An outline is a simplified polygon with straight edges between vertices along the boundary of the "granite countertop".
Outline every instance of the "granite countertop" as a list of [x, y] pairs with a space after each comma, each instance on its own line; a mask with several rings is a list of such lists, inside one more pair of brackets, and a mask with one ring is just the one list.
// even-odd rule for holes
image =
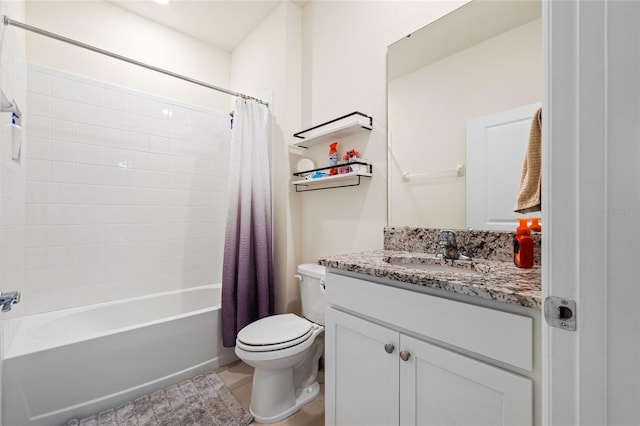
[[482, 259], [472, 259], [476, 273], [425, 270], [406, 263], [402, 266], [391, 264], [387, 260], [406, 260], [411, 263], [441, 263], [433, 253], [420, 253], [412, 251], [390, 250], [377, 250], [357, 253], [322, 257], [317, 262], [326, 267], [363, 274], [375, 277], [385, 278], [410, 284], [511, 304], [537, 309], [541, 309], [541, 269], [538, 265], [530, 269], [518, 268], [511, 262]]

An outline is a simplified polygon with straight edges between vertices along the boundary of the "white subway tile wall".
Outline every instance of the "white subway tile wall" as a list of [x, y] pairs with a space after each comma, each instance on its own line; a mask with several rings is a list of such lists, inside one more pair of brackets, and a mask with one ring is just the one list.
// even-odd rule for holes
[[27, 67], [27, 97], [30, 107], [26, 146], [26, 191], [24, 220], [25, 312], [30, 314], [170, 290], [220, 282], [226, 213], [230, 122], [228, 114], [208, 110], [29, 63]]
[[[24, 152], [26, 143], [22, 143], [22, 155], [17, 161], [12, 159], [12, 144], [11, 113], [0, 113], [0, 291], [24, 291], [25, 269], [25, 229], [26, 211], [25, 207], [26, 187], [25, 175], [26, 163]], [[22, 113], [23, 125], [27, 114], [27, 94], [26, 90], [27, 74], [24, 49], [24, 37], [19, 29], [5, 27], [0, 35], [0, 87], [9, 100], [15, 100]], [[21, 316], [23, 305], [19, 304], [14, 306], [11, 312], [4, 312], [0, 321]], [[10, 5], [0, 1], [0, 15], [8, 13]], [[36, 166], [38, 177], [43, 172]], [[32, 211], [32, 215], [38, 214]]]
[[[25, 271], [25, 243], [24, 227], [26, 218], [25, 201], [26, 192], [24, 155], [16, 161], [12, 159], [11, 120], [11, 113], [0, 113], [0, 291], [24, 291]], [[15, 99], [24, 117], [27, 113], [27, 98], [26, 89], [27, 75], [23, 31], [10, 27], [4, 27], [0, 34], [0, 87], [11, 101]], [[5, 331], [6, 319], [21, 318], [24, 305], [18, 304], [9, 312], [3, 312], [0, 321], [0, 365], [4, 359], [4, 349], [10, 346], [13, 334], [11, 330]], [[8, 15], [20, 20], [25, 9], [19, 2], [0, 2], [0, 16]], [[2, 373], [4, 369], [0, 368], [0, 400], [2, 400]], [[0, 406], [0, 419], [2, 414]]]

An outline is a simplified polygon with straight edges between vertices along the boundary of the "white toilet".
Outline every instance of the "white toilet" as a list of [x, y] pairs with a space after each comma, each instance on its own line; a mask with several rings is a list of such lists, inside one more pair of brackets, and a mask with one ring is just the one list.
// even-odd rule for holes
[[314, 264], [303, 264], [298, 266], [296, 277], [300, 280], [301, 298], [303, 318], [293, 314], [281, 314], [263, 318], [248, 325], [239, 332], [236, 341], [235, 353], [243, 361], [254, 368], [254, 373], [250, 411], [257, 422], [264, 423], [273, 423], [289, 416], [316, 397], [320, 389], [317, 378], [319, 360], [324, 350], [324, 325], [325, 291], [324, 287], [325, 267]]

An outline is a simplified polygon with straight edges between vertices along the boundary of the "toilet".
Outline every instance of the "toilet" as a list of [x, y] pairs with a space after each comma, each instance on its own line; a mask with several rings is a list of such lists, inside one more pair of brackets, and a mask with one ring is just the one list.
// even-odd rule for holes
[[300, 264], [297, 269], [301, 292], [302, 317], [290, 313], [270, 316], [258, 320], [244, 327], [237, 335], [235, 353], [243, 361], [254, 368], [254, 372], [250, 410], [256, 421], [262, 423], [273, 423], [291, 415], [318, 395], [320, 387], [317, 381], [318, 364], [324, 350], [324, 323], [325, 291], [324, 287], [325, 267], [314, 264]]

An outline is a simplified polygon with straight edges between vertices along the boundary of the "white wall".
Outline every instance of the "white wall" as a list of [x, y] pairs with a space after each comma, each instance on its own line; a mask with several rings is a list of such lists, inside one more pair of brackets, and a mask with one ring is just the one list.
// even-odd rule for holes
[[302, 12], [298, 6], [286, 0], [233, 52], [231, 72], [233, 87], [242, 92], [260, 97], [265, 97], [273, 92], [274, 98], [271, 107], [274, 118], [272, 157], [274, 215], [274, 268], [275, 302], [277, 312], [300, 312], [298, 283], [293, 276], [296, 272], [296, 267], [300, 260], [300, 245], [305, 239], [300, 230], [300, 202], [290, 184], [291, 173], [291, 163], [295, 164], [298, 157], [289, 153], [288, 146], [291, 135], [299, 129], [301, 111], [301, 56]]
[[[382, 228], [387, 224], [386, 137], [386, 46], [465, 2], [315, 2], [307, 3], [302, 13], [296, 4], [285, 2], [227, 59], [230, 68], [218, 65], [225, 60], [225, 53], [144, 20], [103, 2], [28, 2], [27, 23], [128, 56], [255, 96], [266, 96], [273, 90], [275, 120], [273, 154], [274, 186], [274, 250], [277, 311], [299, 311], [298, 286], [293, 276], [297, 263], [314, 262], [321, 255], [382, 247]], [[296, 131], [355, 110], [374, 116], [374, 130], [370, 135], [341, 144], [342, 149], [354, 147], [374, 163], [374, 177], [359, 187], [296, 194], [290, 183], [292, 167], [300, 158], [288, 152], [288, 145]], [[181, 100], [208, 106], [216, 95], [158, 75], [34, 35], [28, 35], [28, 58], [33, 62]], [[326, 148], [319, 147], [304, 154], [314, 158], [318, 164], [326, 159]], [[215, 102], [214, 108], [224, 111], [230, 110], [230, 99], [226, 96]], [[148, 40], [154, 41], [161, 49], [148, 49]]]
[[[276, 303], [278, 311], [297, 310], [297, 283], [292, 277], [299, 262], [314, 262], [322, 255], [378, 248], [382, 247], [382, 228], [387, 224], [386, 79], [386, 48], [390, 44], [466, 2], [394, 1], [367, 1], [363, 2], [309, 2], [301, 12], [299, 5], [285, 1], [232, 55], [133, 15], [105, 2], [28, 2], [26, 21], [30, 24], [205, 81], [257, 96], [268, 96], [273, 89], [275, 118], [273, 156], [274, 184], [274, 214]], [[341, 142], [340, 149], [355, 148], [374, 164], [374, 177], [358, 187], [296, 194], [290, 183], [292, 167], [299, 158], [287, 151], [294, 132], [355, 110], [374, 116], [374, 132]], [[224, 111], [231, 109], [230, 98], [141, 69], [36, 35], [27, 35], [27, 54], [30, 61], [90, 77]], [[317, 147], [304, 153], [320, 164], [327, 159], [327, 147]], [[149, 43], [160, 48], [149, 49]]]
[[[107, 2], [101, 1], [27, 1], [26, 18], [28, 24], [158, 67], [218, 86], [228, 88], [230, 79], [230, 53], [138, 16]], [[220, 111], [228, 112], [230, 96], [145, 69], [39, 35], [27, 33], [27, 58], [29, 62], [49, 66], [53, 68], [116, 84]]]
[[[386, 49], [389, 44], [414, 31], [464, 3], [460, 2], [347, 1], [343, 2], [311, 2], [304, 8], [303, 61], [303, 125], [300, 130], [356, 110], [372, 116], [374, 121], [372, 134], [341, 141], [342, 149], [356, 148], [373, 163], [373, 177], [358, 187], [326, 190], [300, 194], [302, 224], [301, 261], [314, 262], [319, 256], [381, 248], [383, 243], [383, 228], [387, 223]], [[314, 158], [317, 164], [326, 162], [328, 146], [309, 149], [304, 155]]]
[[[290, 199], [290, 159], [285, 138], [298, 130], [300, 125], [301, 12], [299, 7], [289, 2], [284, 2], [234, 53], [230, 54], [138, 17], [105, 2], [29, 2], [27, 10], [27, 22], [32, 25], [204, 81], [259, 97], [269, 97], [274, 94], [273, 110], [274, 116], [273, 166], [274, 174], [274, 248], [277, 311], [299, 311], [297, 280], [293, 278], [299, 255], [300, 232], [295, 232], [300, 217], [296, 199]], [[224, 95], [107, 58], [36, 35], [27, 35], [27, 52], [29, 61], [89, 77], [227, 112], [231, 110], [233, 99]]]
[[[31, 313], [109, 300], [130, 295], [218, 282], [223, 220], [226, 207], [226, 181], [229, 96], [224, 94], [31, 33], [26, 33], [26, 54], [28, 62], [36, 64], [29, 73], [29, 102], [33, 107], [27, 145], [27, 199], [25, 307]], [[230, 87], [230, 53], [147, 20], [106, 2], [28, 1], [23, 22], [146, 63], [222, 87]]]
[[[445, 228], [465, 228], [465, 178], [422, 180], [403, 182], [400, 175], [405, 171], [418, 174], [444, 170], [455, 170], [457, 164], [465, 165], [466, 120], [542, 101], [542, 21], [538, 19], [389, 82], [389, 124], [392, 141], [390, 152], [390, 225], [395, 226], [409, 226]], [[523, 158], [513, 158], [520, 168]], [[519, 174], [513, 177], [519, 182]]]
[[[306, 4], [301, 12], [296, 4], [285, 2], [232, 54], [232, 86], [238, 90], [259, 96], [273, 88], [275, 125], [273, 152], [274, 189], [274, 259], [276, 294], [276, 310], [299, 312], [299, 292], [297, 282], [293, 277], [298, 263], [315, 263], [320, 255], [341, 253], [382, 247], [383, 231], [387, 219], [386, 180], [386, 55], [387, 45], [464, 3], [460, 2], [312, 2]], [[357, 188], [296, 193], [291, 184], [293, 168], [301, 156], [289, 153], [288, 145], [293, 141], [293, 133], [355, 110], [374, 116], [374, 131], [341, 144], [341, 149], [355, 148], [374, 163], [374, 178]], [[318, 164], [326, 160], [328, 147], [319, 147], [305, 151], [304, 156], [313, 158]]]
[[25, 164], [26, 168], [25, 289], [23, 297], [25, 312], [29, 314], [220, 282], [224, 231], [226, 216], [230, 122], [227, 113], [219, 113], [42, 66], [30, 65], [28, 75], [29, 125], [27, 129]]
[[[25, 170], [23, 158], [15, 162], [11, 157], [11, 134], [6, 127], [11, 121], [11, 113], [0, 113], [0, 291], [24, 291], [24, 235], [25, 213]], [[0, 31], [0, 87], [9, 99], [15, 99], [25, 118], [27, 112], [26, 93], [26, 73], [24, 37], [21, 31], [4, 27]], [[22, 317], [24, 304], [18, 304], [9, 312], [1, 313], [0, 326], [0, 365], [4, 360], [4, 347], [10, 345], [9, 336], [4, 334], [5, 319]], [[0, 16], [7, 15], [17, 19], [24, 19], [24, 1], [0, 1]], [[2, 370], [0, 366], [0, 400], [2, 400]]]

